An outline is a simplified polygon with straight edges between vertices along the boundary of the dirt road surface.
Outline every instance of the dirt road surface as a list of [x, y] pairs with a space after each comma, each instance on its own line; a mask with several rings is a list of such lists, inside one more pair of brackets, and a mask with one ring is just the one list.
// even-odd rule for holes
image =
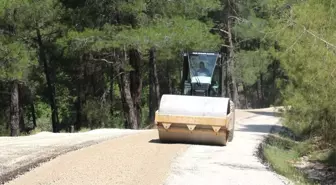
[[[181, 185], [228, 184], [237, 185], [241, 184], [256, 185], [270, 184], [275, 185], [288, 184], [287, 180], [268, 170], [258, 159], [254, 154], [263, 137], [279, 124], [279, 118], [272, 116], [272, 108], [255, 111], [236, 111], [236, 124], [234, 140], [226, 147], [180, 144], [162, 144], [157, 142], [158, 136], [156, 130], [135, 131], [113, 130], [106, 130], [105, 141], [75, 151], [69, 152], [39, 166], [7, 183], [8, 185], [25, 184], [32, 185], [36, 184], [71, 185], [79, 184], [84, 185], [95, 184], [134, 185], [157, 185], [161, 184], [172, 185]], [[30, 138], [17, 140], [16, 149], [3, 138], [0, 147], [5, 146], [2, 142], [7, 143], [6, 147], [1, 149], [0, 160], [9, 157], [6, 169], [10, 168], [8, 164], [20, 166], [19, 160], [28, 156], [17, 154], [10, 158], [12, 152], [23, 146], [21, 153], [25, 154], [29, 151], [33, 151], [31, 157], [37, 154], [45, 155], [49, 152], [43, 152], [44, 147], [57, 151], [57, 146], [63, 149], [64, 140], [55, 142], [63, 138], [57, 135], [40, 137], [40, 140], [50, 140], [40, 143]], [[69, 146], [80, 145], [91, 141], [102, 141], [100, 130], [92, 133], [91, 140], [84, 135], [72, 135], [65, 139]], [[31, 149], [36, 143], [37, 149]], [[47, 147], [40, 144], [44, 142]]]

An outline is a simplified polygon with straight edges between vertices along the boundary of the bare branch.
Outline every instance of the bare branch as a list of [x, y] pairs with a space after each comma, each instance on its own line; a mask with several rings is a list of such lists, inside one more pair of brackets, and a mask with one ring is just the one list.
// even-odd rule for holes
[[300, 35], [291, 46], [287, 48], [285, 52], [286, 52], [293, 48], [295, 44], [299, 41], [306, 31], [305, 29]]
[[232, 18], [237, 20], [241, 22], [245, 22], [243, 21], [248, 22], [248, 20], [235, 16], [231, 16], [233, 15], [229, 16], [228, 17], [228, 18]]
[[113, 76], [114, 79], [119, 76], [125, 73], [126, 72], [119, 72], [118, 74]]
[[230, 33], [222, 29], [219, 29], [220, 31], [229, 35]]
[[312, 32], [308, 30], [307, 30], [305, 26], [303, 26], [305, 31], [316, 38], [320, 40], [329, 46], [334, 47], [332, 48], [336, 48], [336, 46], [333, 44], [318, 36]]
[[102, 58], [98, 59], [94, 58], [92, 54], [90, 52], [90, 58], [89, 59], [93, 61], [100, 61], [105, 62], [109, 64], [113, 64], [114, 63], [106, 59]]
[[101, 61], [111, 64], [112, 64], [114, 63], [105, 59], [104, 58], [100, 59], [91, 58], [91, 60], [96, 61]]
[[223, 44], [221, 45], [228, 48], [232, 48], [232, 47], [228, 45]]

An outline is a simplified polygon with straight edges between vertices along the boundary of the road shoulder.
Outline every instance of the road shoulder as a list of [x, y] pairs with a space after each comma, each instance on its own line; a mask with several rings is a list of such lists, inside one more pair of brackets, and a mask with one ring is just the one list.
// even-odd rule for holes
[[103, 129], [99, 130], [96, 130], [83, 133], [51, 133], [45, 132], [34, 135], [11, 138], [13, 137], [0, 137], [0, 148], [2, 148], [0, 156], [0, 184], [3, 184], [41, 165], [69, 152], [78, 150], [87, 147], [98, 144], [107, 140], [131, 135], [140, 133], [144, 131], [138, 131], [114, 129]]

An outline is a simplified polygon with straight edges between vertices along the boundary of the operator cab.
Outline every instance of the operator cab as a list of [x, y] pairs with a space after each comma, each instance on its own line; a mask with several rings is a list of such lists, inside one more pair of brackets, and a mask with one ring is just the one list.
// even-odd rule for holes
[[221, 75], [220, 62], [221, 55], [219, 53], [209, 52], [191, 52], [187, 53], [184, 53], [184, 61], [182, 75], [182, 94], [186, 95], [207, 96], [220, 96], [220, 79]]

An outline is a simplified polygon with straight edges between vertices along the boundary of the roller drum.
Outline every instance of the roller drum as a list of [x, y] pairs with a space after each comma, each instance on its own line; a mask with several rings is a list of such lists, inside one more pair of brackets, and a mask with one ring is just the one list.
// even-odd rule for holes
[[228, 124], [229, 120], [228, 113], [230, 113], [229, 98], [219, 97], [189, 96], [183, 95], [163, 95], [161, 99], [160, 106], [156, 114], [155, 120], [158, 127], [159, 137], [162, 142], [180, 142], [204, 144], [226, 145]]

